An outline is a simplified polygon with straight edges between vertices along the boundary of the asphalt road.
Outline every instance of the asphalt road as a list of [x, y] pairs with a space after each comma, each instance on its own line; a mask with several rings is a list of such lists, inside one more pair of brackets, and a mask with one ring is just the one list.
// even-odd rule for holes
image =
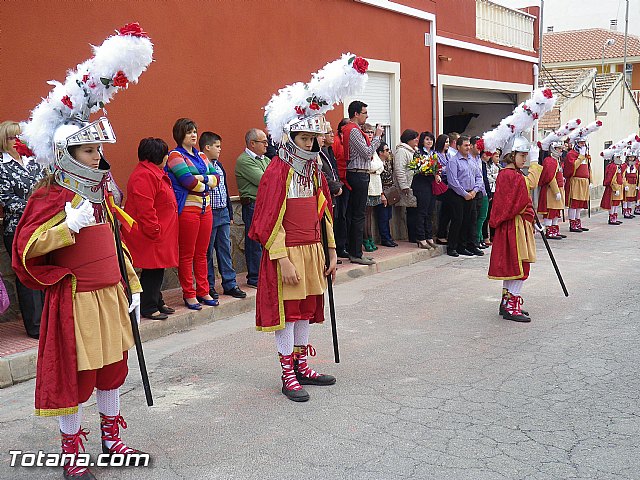
[[[126, 442], [153, 455], [153, 466], [145, 469], [93, 469], [99, 479], [456, 479], [640, 479], [639, 350], [638, 282], [640, 217], [619, 227], [607, 227], [605, 214], [583, 221], [593, 230], [552, 243], [571, 296], [564, 298], [539, 238], [538, 261], [522, 292], [533, 321], [529, 324], [510, 323], [497, 315], [501, 284], [487, 279], [488, 257], [454, 259], [444, 256], [337, 286], [336, 296], [342, 363], [333, 364], [329, 323], [312, 328], [311, 342], [319, 353], [312, 363], [317, 370], [336, 375], [338, 383], [331, 387], [308, 387], [312, 400], [299, 405], [280, 394], [279, 369], [272, 335], [253, 331], [253, 314], [246, 314], [144, 344], [156, 405], [148, 409], [134, 363], [123, 390], [122, 411], [129, 425], [123, 436]], [[1, 456], [0, 479], [62, 478], [61, 469], [8, 468], [10, 449], [59, 451], [57, 421], [32, 416], [34, 381], [0, 390]], [[86, 445], [88, 453], [99, 453], [98, 417], [93, 398], [85, 409], [84, 426], [92, 430]]]

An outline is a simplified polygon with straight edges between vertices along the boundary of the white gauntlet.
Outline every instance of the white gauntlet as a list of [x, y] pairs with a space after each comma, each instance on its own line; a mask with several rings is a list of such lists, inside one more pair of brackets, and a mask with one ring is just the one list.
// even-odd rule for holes
[[94, 211], [92, 203], [85, 199], [77, 208], [73, 208], [70, 202], [66, 202], [65, 208], [66, 218], [66, 223], [70, 230], [79, 234], [79, 230], [85, 227], [95, 224]]

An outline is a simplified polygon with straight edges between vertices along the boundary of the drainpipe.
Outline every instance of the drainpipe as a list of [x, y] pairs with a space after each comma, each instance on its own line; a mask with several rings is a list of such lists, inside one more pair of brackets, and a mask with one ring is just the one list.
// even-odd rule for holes
[[[437, 52], [436, 49], [436, 20], [434, 15], [433, 21], [428, 21], [430, 32], [430, 59], [429, 63], [430, 67], [430, 79], [432, 98], [432, 131], [437, 138], [438, 135], [436, 134], [438, 125], [437, 116], [438, 113], [437, 108], [438, 104], [437, 91], [437, 77], [436, 64], [437, 66], [436, 57]], [[441, 134], [444, 132], [438, 132]]]

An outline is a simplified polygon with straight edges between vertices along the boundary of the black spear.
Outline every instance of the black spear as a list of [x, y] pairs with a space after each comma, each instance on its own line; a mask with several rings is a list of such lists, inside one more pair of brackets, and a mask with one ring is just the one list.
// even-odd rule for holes
[[537, 213], [534, 209], [534, 219], [537, 227], [540, 232], [545, 246], [548, 254], [550, 258], [563, 291], [564, 295], [568, 298], [569, 294], [556, 262], [555, 258], [553, 254], [538, 217]]
[[[135, 311], [129, 313], [136, 350], [138, 362], [141, 374], [146, 400], [148, 406], [153, 406], [153, 400], [143, 351], [142, 342], [140, 336], [138, 322]], [[125, 263], [124, 254], [121, 241], [118, 221], [114, 213], [112, 215], [113, 225], [113, 229], [116, 245], [119, 267], [124, 284], [129, 305], [132, 303], [132, 295]], [[108, 203], [108, 198], [104, 200]]]
[[[331, 275], [327, 276], [328, 295], [330, 311], [330, 315], [335, 363], [340, 363], [336, 320], [334, 299], [333, 290], [333, 284]], [[322, 237], [323, 248], [325, 256], [325, 265], [328, 269], [330, 263], [328, 241], [326, 212], [321, 221]]]

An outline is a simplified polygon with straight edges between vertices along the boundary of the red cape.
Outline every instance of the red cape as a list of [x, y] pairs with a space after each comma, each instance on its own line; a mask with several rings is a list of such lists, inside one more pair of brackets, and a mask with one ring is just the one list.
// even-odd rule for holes
[[498, 174], [489, 223], [490, 227], [495, 228], [494, 238], [491, 253], [488, 277], [494, 279], [510, 280], [522, 278], [524, 273], [521, 261], [518, 256], [515, 217], [526, 212], [529, 217], [533, 215], [532, 203], [524, 176], [517, 169], [505, 168]]
[[[263, 331], [274, 331], [285, 327], [284, 305], [282, 294], [282, 283], [277, 260], [270, 260], [268, 251], [282, 223], [286, 207], [286, 196], [293, 174], [293, 169], [276, 155], [272, 160], [261, 178], [258, 189], [252, 223], [249, 232], [249, 237], [258, 242], [265, 248], [261, 260], [256, 301], [256, 329]], [[318, 191], [319, 217], [325, 216], [329, 222], [328, 228], [332, 228], [332, 218], [331, 203], [325, 200], [331, 197], [326, 180]], [[323, 322], [324, 317], [324, 308], [318, 308], [311, 323]]]
[[24, 258], [29, 247], [40, 234], [67, 218], [63, 207], [77, 195], [69, 190], [54, 184], [49, 188], [42, 188], [35, 192], [29, 200], [16, 230], [13, 246], [12, 266], [17, 276], [23, 284], [32, 289], [45, 290], [45, 301], [41, 319], [36, 378], [35, 401], [36, 415], [47, 416], [56, 416], [76, 413], [78, 395], [76, 350], [73, 311], [72, 273], [69, 269], [48, 264], [46, 255], [28, 259]]
[[611, 162], [606, 168], [603, 183], [605, 189], [600, 203], [600, 207], [606, 210], [610, 210], [612, 206], [612, 200], [613, 190], [611, 186], [614, 176], [616, 176], [616, 183], [623, 189], [623, 181], [622, 174], [615, 163]]
[[557, 175], [558, 171], [558, 161], [551, 156], [547, 156], [543, 161], [543, 168], [538, 183], [541, 188], [538, 203], [538, 213], [543, 214], [548, 214], [547, 199], [549, 185], [553, 178], [557, 178], [559, 188], [562, 189], [565, 183], [560, 184], [563, 175]]

